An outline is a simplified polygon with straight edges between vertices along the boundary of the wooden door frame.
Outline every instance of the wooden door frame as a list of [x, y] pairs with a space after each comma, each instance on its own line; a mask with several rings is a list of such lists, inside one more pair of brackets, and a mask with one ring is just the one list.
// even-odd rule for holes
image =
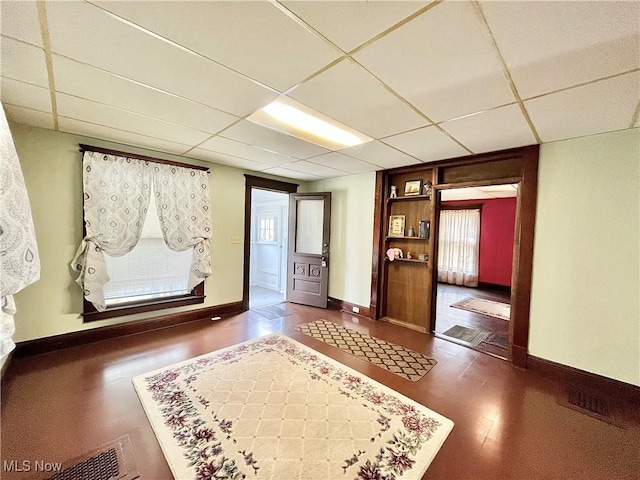
[[[386, 191], [389, 187], [387, 178], [390, 173], [410, 172], [433, 167], [433, 194], [436, 198], [432, 213], [436, 219], [440, 208], [440, 191], [445, 189], [492, 185], [508, 183], [519, 183], [517, 202], [512, 274], [510, 339], [512, 347], [511, 356], [511, 364], [526, 369], [528, 347], [533, 251], [537, 194], [537, 184], [539, 145], [531, 146], [451, 159], [399, 168], [388, 171], [377, 172], [376, 180], [371, 295], [371, 310], [375, 319], [381, 318], [384, 301], [383, 291], [384, 245], [384, 234], [381, 227], [384, 223]], [[519, 165], [519, 174], [506, 177], [444, 183], [439, 181], [439, 171], [446, 167], [472, 167], [502, 161], [517, 161]], [[437, 268], [432, 269], [433, 280], [430, 331], [434, 332], [437, 297]], [[431, 228], [432, 239], [438, 235], [438, 222], [432, 223]], [[437, 242], [434, 241], [431, 258], [433, 262], [437, 257]]]
[[245, 174], [245, 207], [244, 230], [244, 255], [243, 278], [243, 290], [242, 307], [245, 311], [249, 309], [250, 273], [251, 229], [252, 209], [252, 188], [258, 188], [288, 194], [297, 192], [299, 184], [285, 182], [277, 180]]

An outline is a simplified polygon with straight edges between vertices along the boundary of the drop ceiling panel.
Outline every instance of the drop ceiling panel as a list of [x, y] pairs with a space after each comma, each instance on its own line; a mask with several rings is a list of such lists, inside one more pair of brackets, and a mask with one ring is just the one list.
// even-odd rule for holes
[[36, 1], [3, 1], [0, 10], [0, 31], [5, 35], [42, 47], [42, 39]]
[[399, 2], [339, 1], [324, 2], [317, 1], [286, 1], [284, 5], [343, 50], [348, 52], [410, 15], [429, 3], [425, 1]]
[[518, 105], [512, 105], [443, 123], [440, 126], [474, 152], [478, 153], [529, 145], [537, 143], [535, 138], [521, 110]]
[[1, 80], [1, 96], [3, 102], [15, 105], [29, 108], [45, 112], [52, 112], [50, 91], [45, 88], [9, 79], [3, 77]]
[[384, 139], [384, 142], [423, 161], [431, 161], [467, 155], [470, 153], [444, 133], [434, 126], [430, 126]]
[[186, 154], [190, 157], [225, 165], [255, 171], [262, 171], [271, 167], [271, 165], [266, 164], [242, 158], [231, 156], [198, 148], [191, 151]]
[[295, 171], [324, 178], [329, 178], [347, 175], [348, 172], [313, 163], [310, 161], [303, 160], [288, 164], [284, 168]]
[[74, 119], [63, 117], [59, 117], [59, 130], [65, 132], [115, 142], [120, 144], [140, 147], [153, 150], [175, 154], [179, 154], [187, 150], [188, 146], [177, 143], [119, 130], [105, 126], [97, 125]]
[[185, 126], [214, 133], [235, 122], [239, 118], [207, 106], [154, 89], [64, 57], [54, 55], [53, 62], [57, 91], [65, 93], [128, 110]]
[[48, 129], [54, 129], [54, 124], [52, 113], [48, 113], [34, 110], [18, 106], [4, 104], [4, 109], [8, 120], [17, 123]]
[[99, 8], [83, 2], [48, 2], [47, 7], [51, 36], [52, 51], [60, 54], [146, 84], [231, 113], [242, 116], [269, 102], [275, 96], [273, 92], [211, 61], [183, 50], [115, 19], [109, 14]]
[[427, 121], [389, 91], [363, 68], [351, 59], [347, 59], [330, 68], [318, 76], [301, 85], [291, 92], [290, 96], [332, 118], [375, 138], [386, 136], [426, 125]]
[[268, 128], [257, 125], [245, 120], [244, 120], [224, 131], [220, 135], [227, 138], [282, 154], [301, 159], [319, 155], [328, 152], [328, 150], [313, 144], [304, 141], [292, 136], [277, 132]]
[[190, 145], [195, 145], [210, 136], [206, 133], [184, 127], [101, 104], [60, 93], [57, 96], [57, 110], [59, 115], [95, 124], [170, 141]]
[[211, 152], [216, 152], [259, 162], [273, 166], [277, 166], [298, 160], [292, 157], [283, 155], [255, 147], [229, 139], [220, 136], [216, 136], [202, 143], [198, 148], [207, 150]]
[[482, 7], [519, 92], [523, 98], [553, 91], [640, 67], [640, 3], [636, 1], [628, 2], [600, 2], [590, 1], [568, 2], [528, 2], [524, 16], [522, 5], [518, 2], [483, 2]]
[[321, 177], [296, 171], [281, 167], [275, 167], [264, 171], [266, 173], [282, 177], [308, 181], [313, 181], [322, 179]]
[[308, 160], [310, 162], [343, 171], [355, 174], [375, 171], [380, 169], [380, 167], [336, 152], [332, 152], [327, 154], [312, 158]]
[[340, 153], [356, 158], [383, 168], [393, 168], [420, 163], [419, 160], [408, 155], [378, 141], [375, 141], [341, 150]]
[[505, 79], [497, 54], [490, 41], [485, 27], [482, 23], [474, 6], [468, 2], [456, 1], [439, 4], [397, 30], [368, 46], [354, 55], [355, 59], [370, 70], [434, 121], [442, 121], [513, 102], [514, 98]]
[[340, 56], [340, 52], [301, 26], [270, 2], [97, 2], [102, 6], [135, 23], [236, 70], [278, 90], [283, 91]]
[[640, 96], [640, 71], [537, 98], [524, 103], [543, 142], [551, 141], [629, 128]]
[[48, 88], [48, 77], [44, 52], [41, 48], [35, 47], [13, 39], [3, 36], [0, 43], [1, 59], [1, 75], [5, 77]]

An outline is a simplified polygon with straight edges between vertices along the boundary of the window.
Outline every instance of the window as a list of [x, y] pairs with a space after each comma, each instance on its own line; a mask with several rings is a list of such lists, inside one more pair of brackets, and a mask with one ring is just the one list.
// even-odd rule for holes
[[438, 256], [438, 281], [457, 285], [478, 286], [479, 264], [480, 209], [453, 209], [451, 210], [442, 210], [440, 214]]
[[152, 191], [150, 197], [149, 208], [140, 239], [132, 251], [120, 257], [104, 256], [110, 281], [104, 286], [104, 291], [107, 307], [157, 299], [162, 299], [189, 294], [187, 284], [193, 253], [192, 249], [179, 252], [172, 251], [166, 246], [156, 212], [155, 196]]
[[82, 145], [83, 157], [83, 207], [85, 235], [72, 263], [72, 268], [80, 273], [77, 282], [83, 290], [84, 302], [84, 322], [204, 302], [204, 281], [211, 273], [209, 246], [212, 231], [209, 186], [206, 168], [171, 162], [94, 147]]
[[276, 217], [272, 216], [268, 217], [263, 217], [259, 218], [258, 241], [263, 242], [274, 242], [277, 240], [275, 231], [276, 221]]

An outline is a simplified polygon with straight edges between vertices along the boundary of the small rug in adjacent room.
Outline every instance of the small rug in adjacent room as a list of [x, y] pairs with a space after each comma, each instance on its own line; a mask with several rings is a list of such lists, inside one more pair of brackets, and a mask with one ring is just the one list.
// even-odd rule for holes
[[261, 307], [253, 308], [250, 310], [270, 320], [287, 316], [291, 314], [286, 309], [286, 304], [277, 304], [275, 305], [269, 305]]
[[508, 348], [509, 340], [508, 335], [503, 334], [499, 333], [492, 333], [481, 343], [484, 343], [496, 347], [507, 350]]
[[183, 362], [135, 377], [133, 383], [173, 474], [176, 479], [242, 478], [251, 479], [326, 479], [385, 478], [420, 479], [453, 428], [452, 421], [393, 390], [283, 335], [274, 334], [217, 351]]
[[460, 325], [456, 325], [449, 329], [442, 334], [468, 343], [474, 346], [478, 346], [482, 342], [489, 336], [491, 332], [474, 329], [466, 327]]
[[50, 472], [47, 476], [31, 477], [46, 480], [132, 480], [139, 477], [133, 454], [129, 436], [126, 435], [101, 447], [62, 463], [47, 463], [42, 468]]
[[474, 297], [468, 297], [449, 305], [452, 307], [461, 309], [484, 315], [509, 321], [510, 319], [510, 304]]
[[361, 333], [326, 320], [321, 319], [316, 321], [298, 326], [296, 330], [354, 355], [411, 381], [419, 381], [438, 361], [424, 355], [407, 349], [401, 346]]

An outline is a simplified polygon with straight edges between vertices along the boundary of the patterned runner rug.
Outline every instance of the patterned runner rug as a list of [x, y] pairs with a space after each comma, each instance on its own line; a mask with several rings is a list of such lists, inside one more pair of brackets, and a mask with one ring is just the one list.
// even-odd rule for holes
[[510, 319], [510, 304], [474, 297], [467, 297], [449, 306], [461, 309], [509, 321]]
[[326, 320], [318, 320], [313, 322], [297, 326], [296, 330], [354, 355], [411, 381], [418, 381], [435, 365], [437, 361], [421, 354], [407, 349], [401, 346], [361, 333]]
[[381, 384], [287, 337], [275, 334], [220, 350], [134, 378], [133, 383], [175, 478], [184, 479], [324, 479], [385, 478], [420, 479], [452, 429], [453, 422]]

